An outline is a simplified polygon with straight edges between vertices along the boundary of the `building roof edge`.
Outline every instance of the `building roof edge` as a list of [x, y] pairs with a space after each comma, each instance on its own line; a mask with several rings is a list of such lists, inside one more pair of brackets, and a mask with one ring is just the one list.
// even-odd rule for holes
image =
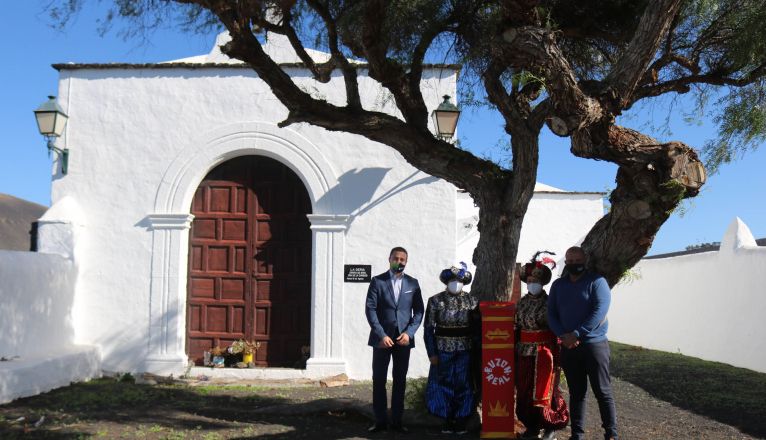
[[[154, 69], [206, 69], [213, 68], [236, 69], [251, 69], [246, 63], [213, 63], [207, 62], [203, 63], [185, 62], [162, 62], [160, 63], [58, 63], [52, 64], [53, 68], [59, 71], [66, 70], [107, 70]], [[462, 71], [462, 65], [458, 64], [424, 64], [423, 69], [449, 69], [458, 72]], [[280, 67], [289, 67], [306, 68], [305, 63], [279, 63]], [[356, 64], [355, 67], [364, 68], [368, 67], [368, 63]]]

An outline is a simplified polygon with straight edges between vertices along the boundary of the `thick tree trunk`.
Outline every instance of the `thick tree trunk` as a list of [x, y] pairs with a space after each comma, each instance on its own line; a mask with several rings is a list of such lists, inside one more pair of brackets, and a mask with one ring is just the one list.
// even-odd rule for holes
[[612, 287], [647, 253], [659, 229], [684, 198], [695, 196], [706, 179], [705, 171], [694, 150], [681, 142], [660, 143], [650, 137], [623, 127], [612, 126], [602, 130], [583, 131], [572, 137], [572, 152], [577, 156], [611, 161], [620, 165], [616, 180], [617, 186], [610, 196], [611, 210], [591, 230], [583, 242], [583, 247], [589, 256], [589, 266], [603, 275]]
[[513, 132], [511, 140], [513, 151], [514, 177], [495, 181], [492, 185], [482, 188], [481, 192], [472, 195], [479, 208], [479, 226], [480, 238], [473, 255], [473, 261], [477, 268], [472, 289], [482, 300], [507, 301], [512, 297], [513, 281], [522, 224], [528, 205], [534, 193], [538, 158], [538, 135], [528, 130], [522, 130]]
[[508, 209], [497, 204], [485, 206], [480, 202], [478, 229], [480, 233], [480, 238], [473, 255], [473, 262], [477, 267], [474, 281], [471, 290], [483, 300], [498, 301], [506, 301], [510, 299], [512, 290], [513, 273], [515, 266], [518, 243], [519, 233], [514, 233], [515, 228], [520, 232], [520, 221], [517, 229], [511, 221], [511, 215]]
[[617, 179], [618, 185], [610, 197], [611, 207], [610, 212], [597, 222], [585, 238], [583, 246], [589, 256], [589, 265], [606, 278], [610, 286], [614, 286], [625, 275], [626, 271], [635, 265], [648, 251], [660, 226], [664, 223], [684, 196], [684, 186], [670, 181], [664, 185], [655, 186], [650, 192], [637, 189], [635, 180], [630, 172], [621, 167], [618, 172]]

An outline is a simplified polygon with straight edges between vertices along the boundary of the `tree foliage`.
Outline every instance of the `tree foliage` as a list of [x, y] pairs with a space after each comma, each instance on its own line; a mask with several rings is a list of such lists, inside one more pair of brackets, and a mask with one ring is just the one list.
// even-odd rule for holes
[[[595, 225], [582, 244], [591, 256], [589, 265], [604, 274], [612, 285], [647, 252], [657, 231], [682, 199], [697, 195], [707, 176], [695, 150], [681, 142], [660, 142], [645, 134], [615, 124], [616, 118], [638, 102], [670, 94], [717, 95], [719, 100], [711, 108], [720, 126], [720, 136], [706, 147], [705, 155], [712, 169], [763, 141], [766, 133], [763, 78], [766, 71], [766, 8], [761, 0], [507, 0], [502, 2], [474, 0], [113, 0], [104, 20], [105, 28], [119, 18], [126, 36], [164, 25], [196, 30], [224, 27], [233, 38], [221, 50], [249, 64], [290, 112], [282, 126], [300, 122], [357, 134], [393, 147], [414, 166], [470, 192], [479, 208], [481, 237], [473, 259], [478, 269], [474, 288], [488, 298], [505, 298], [510, 288], [523, 217], [532, 196], [538, 164], [538, 138], [545, 125], [557, 135], [571, 139], [571, 153], [579, 157], [612, 162], [619, 165], [609, 213]], [[433, 136], [428, 127], [428, 108], [419, 89], [425, 62], [460, 62], [468, 75], [482, 85], [483, 98], [502, 115], [510, 141], [512, 160], [510, 170], [475, 156]], [[268, 33], [285, 35], [316, 81], [327, 82], [334, 71], [343, 73], [347, 104], [339, 107], [305, 93], [262, 49], [260, 44]], [[357, 80], [362, 70], [380, 83], [392, 96], [401, 116], [380, 113], [361, 104]], [[56, 1], [49, 9], [56, 23], [63, 24], [82, 6], [83, 0]], [[328, 61], [313, 60], [305, 49], [318, 48], [332, 54]], [[702, 107], [711, 100], [697, 99]]]

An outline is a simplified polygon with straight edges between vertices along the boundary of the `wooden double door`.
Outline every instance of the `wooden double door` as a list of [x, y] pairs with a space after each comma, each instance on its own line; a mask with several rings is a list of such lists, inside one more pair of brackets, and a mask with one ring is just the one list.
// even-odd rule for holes
[[258, 341], [261, 345], [255, 356], [255, 363], [260, 366], [277, 367], [300, 367], [310, 342], [311, 231], [307, 216], [312, 209], [306, 188], [296, 174], [278, 161], [260, 156], [245, 156], [225, 162], [211, 171], [204, 179], [195, 193], [191, 210], [194, 217], [190, 233], [187, 311], [187, 353], [200, 366], [204, 351], [217, 346], [224, 348], [239, 338]]

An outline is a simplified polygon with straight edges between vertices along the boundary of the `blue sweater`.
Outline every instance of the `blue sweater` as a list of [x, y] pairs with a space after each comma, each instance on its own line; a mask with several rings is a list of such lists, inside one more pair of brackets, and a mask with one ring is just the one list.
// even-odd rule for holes
[[611, 292], [607, 282], [602, 276], [591, 272], [585, 272], [575, 283], [566, 275], [554, 281], [551, 287], [548, 302], [548, 324], [557, 337], [572, 331], [582, 343], [590, 343], [603, 341], [607, 339], [608, 322], [606, 318], [610, 303]]

